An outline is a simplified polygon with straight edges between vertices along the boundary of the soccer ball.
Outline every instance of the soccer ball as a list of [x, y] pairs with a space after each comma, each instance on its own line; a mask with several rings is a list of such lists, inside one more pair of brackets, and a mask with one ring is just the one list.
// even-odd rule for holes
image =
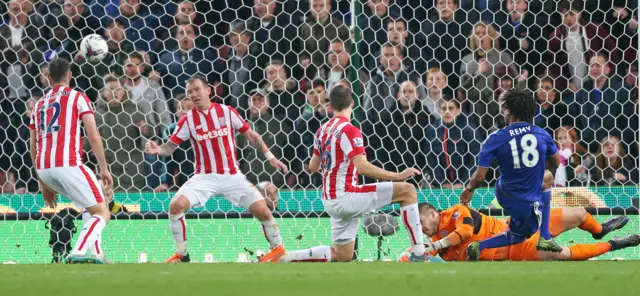
[[80, 51], [83, 56], [90, 62], [98, 62], [102, 60], [106, 56], [108, 52], [108, 46], [106, 40], [101, 36], [97, 34], [91, 34], [83, 38], [80, 45]]

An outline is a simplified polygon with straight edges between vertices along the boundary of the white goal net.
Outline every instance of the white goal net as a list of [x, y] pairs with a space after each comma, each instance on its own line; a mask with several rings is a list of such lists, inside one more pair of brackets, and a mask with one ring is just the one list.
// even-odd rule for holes
[[[638, 233], [639, 134], [638, 101], [638, 0], [585, 1], [535, 0], [223, 0], [209, 1], [129, 0], [11, 0], [0, 3], [0, 250], [0, 262], [43, 263], [52, 261], [52, 249], [62, 243], [73, 228], [81, 229], [82, 221], [68, 218], [57, 235], [50, 235], [57, 212], [82, 211], [62, 196], [55, 210], [45, 207], [29, 155], [29, 118], [36, 100], [49, 89], [47, 63], [59, 56], [72, 62], [73, 86], [91, 98], [113, 180], [114, 217], [103, 233], [103, 250], [114, 262], [158, 262], [173, 254], [174, 246], [167, 219], [168, 205], [175, 191], [194, 173], [194, 152], [187, 141], [170, 158], [144, 154], [145, 141], [167, 142], [177, 121], [194, 104], [185, 97], [185, 80], [199, 73], [213, 86], [212, 101], [234, 106], [292, 171], [286, 175], [276, 171], [242, 137], [237, 137], [239, 166], [253, 184], [269, 181], [279, 189], [275, 212], [287, 248], [296, 249], [331, 242], [330, 222], [320, 199], [321, 176], [305, 172], [312, 151], [314, 133], [331, 115], [327, 97], [335, 85], [350, 87], [357, 102], [353, 122], [363, 130], [368, 160], [388, 170], [401, 171], [409, 167], [419, 168], [424, 175], [410, 180], [419, 190], [419, 199], [443, 210], [456, 204], [462, 187], [470, 180], [482, 142], [491, 133], [506, 126], [497, 100], [502, 93], [513, 88], [531, 91], [539, 105], [533, 123], [547, 130], [557, 142], [562, 161], [555, 171], [553, 207], [586, 207], [600, 223], [616, 215], [629, 215], [630, 223], [613, 236]], [[193, 262], [249, 261], [268, 248], [258, 221], [223, 199], [212, 199], [204, 207], [189, 211], [188, 241]], [[362, 230], [358, 236], [358, 260], [394, 259], [409, 246], [403, 228], [380, 243]], [[109, 54], [99, 63], [89, 63], [78, 52], [81, 38], [95, 32], [108, 40]], [[471, 206], [489, 215], [502, 215], [492, 196], [498, 173], [491, 169], [487, 182], [477, 193]], [[558, 237], [562, 244], [591, 243], [590, 233], [575, 229]], [[639, 259], [640, 249], [632, 248], [608, 254], [600, 258]], [[95, 158], [86, 144], [83, 160], [95, 170]], [[394, 214], [398, 208], [388, 207], [382, 211]]]

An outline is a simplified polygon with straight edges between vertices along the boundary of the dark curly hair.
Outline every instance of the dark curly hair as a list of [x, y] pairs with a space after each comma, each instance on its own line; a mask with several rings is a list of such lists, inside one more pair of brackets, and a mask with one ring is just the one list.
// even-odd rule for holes
[[536, 112], [537, 105], [535, 100], [533, 96], [530, 92], [526, 91], [513, 90], [509, 90], [503, 94], [502, 99], [504, 106], [510, 113], [512, 118], [511, 119], [512, 122], [521, 121], [529, 123], [532, 123]]

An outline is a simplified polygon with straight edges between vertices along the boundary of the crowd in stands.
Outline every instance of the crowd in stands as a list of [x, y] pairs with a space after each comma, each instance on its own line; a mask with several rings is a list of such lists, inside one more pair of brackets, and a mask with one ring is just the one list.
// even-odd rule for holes
[[[316, 129], [332, 115], [327, 98], [337, 84], [351, 88], [357, 95], [356, 119], [365, 136], [368, 160], [387, 169], [400, 171], [408, 167], [418, 167], [425, 174], [412, 182], [423, 188], [460, 188], [469, 181], [482, 143], [492, 132], [505, 126], [499, 103], [500, 94], [510, 89], [530, 89], [540, 106], [534, 122], [556, 138], [563, 164], [556, 169], [556, 186], [638, 185], [638, 0], [362, 0], [361, 14], [351, 11], [350, 0], [229, 0], [225, 1], [113, 0], [9, 0], [0, 7], [0, 192], [38, 192], [28, 151], [29, 131], [27, 127], [36, 100], [48, 90], [47, 63], [58, 56], [72, 61], [73, 87], [85, 92], [92, 101], [117, 191], [175, 190], [193, 173], [193, 152], [187, 142], [169, 159], [143, 154], [144, 141], [168, 141], [177, 120], [194, 105], [184, 96], [185, 81], [194, 74], [203, 74], [213, 88], [212, 100], [234, 106], [292, 170], [287, 176], [275, 171], [241, 137], [237, 137], [241, 169], [252, 183], [268, 180], [283, 188], [318, 188], [321, 177], [305, 173]], [[102, 35], [108, 41], [109, 55], [99, 63], [90, 63], [77, 51], [82, 37], [94, 33]], [[356, 44], [350, 26], [355, 24], [362, 39]]]

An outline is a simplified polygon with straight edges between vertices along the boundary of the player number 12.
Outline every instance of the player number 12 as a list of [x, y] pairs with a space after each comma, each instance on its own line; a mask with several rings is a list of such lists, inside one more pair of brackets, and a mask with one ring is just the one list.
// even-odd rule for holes
[[529, 168], [533, 167], [538, 163], [539, 159], [539, 153], [537, 149], [537, 139], [534, 135], [530, 134], [525, 134], [520, 140], [520, 145], [522, 148], [523, 152], [521, 156], [519, 155], [518, 150], [517, 143], [515, 138], [509, 141], [510, 146], [513, 158], [514, 166], [515, 169], [521, 169], [521, 160], [524, 166]]

